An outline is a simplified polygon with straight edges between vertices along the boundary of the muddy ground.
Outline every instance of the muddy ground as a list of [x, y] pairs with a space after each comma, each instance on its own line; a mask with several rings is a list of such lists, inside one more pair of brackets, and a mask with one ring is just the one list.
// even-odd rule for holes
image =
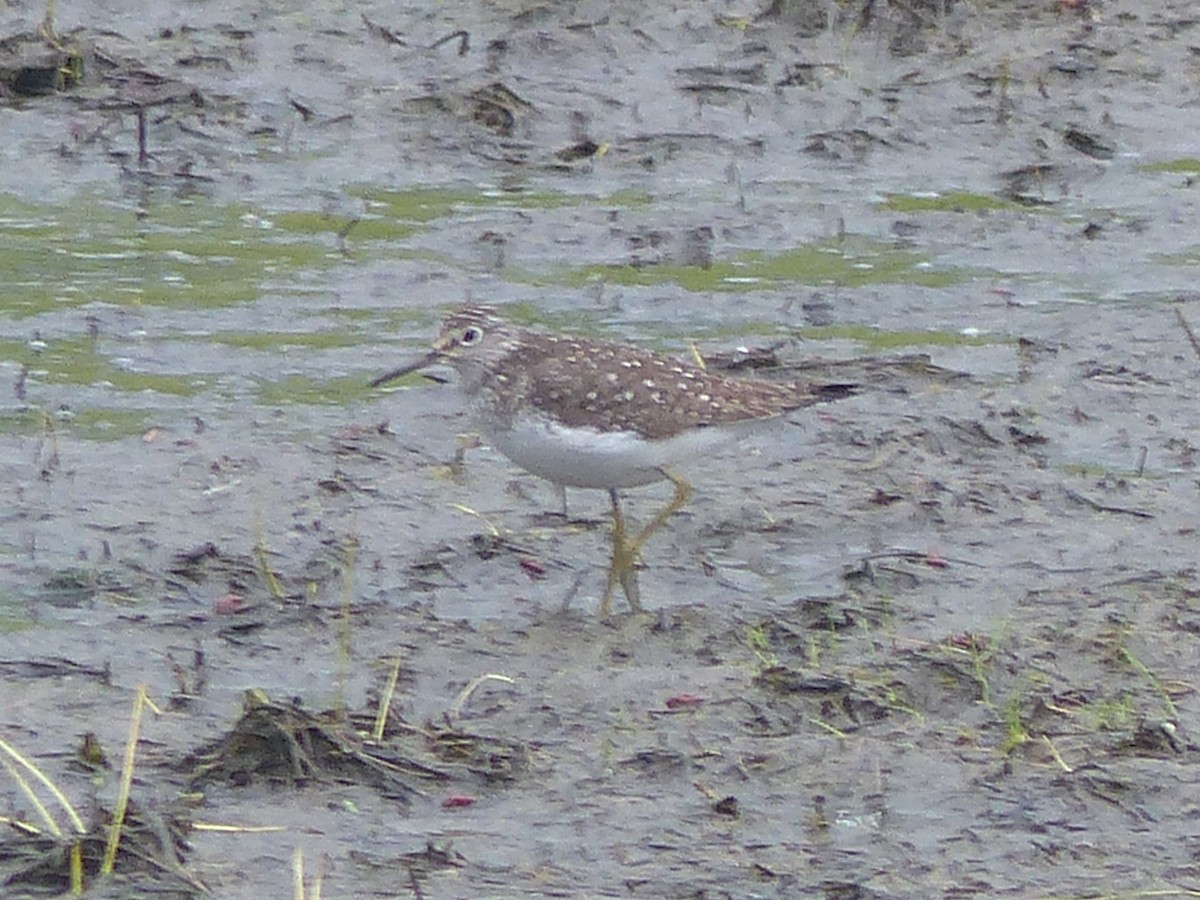
[[[1200, 890], [1196, 516], [1197, 140], [1200, 26], [1192, 2], [782, 3], [475, 3], [309, 9], [286, 3], [59, 5], [50, 31], [32, 35], [46, 8], [16, 1], [0, 13], [11, 54], [53, 51], [47, 93], [8, 77], [0, 101], [0, 376], [0, 737], [39, 765], [81, 810], [93, 896], [285, 896], [296, 879], [321, 897], [1024, 897], [1179, 896]], [[472, 430], [453, 384], [414, 379], [387, 393], [365, 385], [429, 341], [441, 312], [468, 299], [508, 304], [521, 321], [707, 355], [771, 346], [783, 377], [814, 358], [818, 374], [862, 383], [860, 396], [799, 416], [688, 470], [698, 495], [644, 550], [644, 615], [594, 619], [606, 556], [605, 497], [575, 490], [563, 521], [552, 488], [460, 435]], [[127, 849], [109, 880], [93, 876], [139, 684], [162, 711], [142, 723]], [[66, 885], [61, 845], [13, 828], [0, 842], [3, 896], [44, 896]], [[3, 815], [46, 828], [13, 779], [3, 779]], [[652, 487], [629, 496], [634, 516], [648, 517], [668, 492]], [[397, 678], [382, 739], [370, 730], [393, 673]], [[77, 758], [88, 733], [106, 757]]]

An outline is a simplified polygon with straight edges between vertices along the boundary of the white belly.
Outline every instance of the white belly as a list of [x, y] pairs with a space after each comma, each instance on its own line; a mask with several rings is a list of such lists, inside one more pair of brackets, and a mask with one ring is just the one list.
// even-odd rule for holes
[[486, 436], [492, 445], [521, 468], [557, 484], [573, 487], [600, 489], [624, 489], [648, 484], [663, 479], [662, 470], [697, 457], [718, 446], [738, 437], [739, 429], [699, 428], [668, 439], [649, 441], [630, 433], [569, 429], [537, 419], [522, 419], [515, 422], [512, 429], [487, 432]]

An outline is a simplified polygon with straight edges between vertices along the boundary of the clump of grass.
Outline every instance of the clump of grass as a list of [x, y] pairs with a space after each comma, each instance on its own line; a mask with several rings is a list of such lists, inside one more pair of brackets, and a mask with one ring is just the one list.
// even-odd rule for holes
[[[182, 844], [185, 824], [171, 816], [155, 816], [152, 823], [130, 800], [138, 745], [145, 709], [157, 710], [142, 685], [136, 689], [115, 807], [109, 816], [101, 815], [89, 829], [59, 786], [8, 742], [0, 740], [0, 765], [37, 813], [35, 823], [1, 819], [11, 825], [17, 837], [5, 844], [5, 884], [14, 889], [20, 885], [41, 894], [51, 891], [76, 896], [84, 894], [87, 877], [109, 880], [114, 875], [126, 879], [148, 879], [160, 882], [156, 889], [175, 891], [175, 897], [205, 892], [206, 888], [179, 865], [176, 851]], [[104, 767], [103, 754], [92, 738], [85, 741], [84, 752], [93, 766]], [[48, 793], [54, 803], [42, 802], [43, 793]]]
[[268, 554], [262, 524], [261, 510], [256, 508], [254, 520], [254, 554], [259, 567], [260, 574], [267, 587], [272, 598], [280, 602], [284, 597], [284, 591], [277, 577], [269, 565]]
[[764, 624], [748, 626], [746, 632], [746, 643], [755, 656], [760, 667], [767, 668], [779, 665], [779, 660], [771, 646], [766, 627]]
[[[43, 771], [6, 741], [0, 739], [0, 764], [36, 812], [47, 832], [59, 841], [67, 840], [65, 827], [41, 799], [27, 775], [48, 792], [66, 816], [72, 836], [69, 857], [69, 891], [72, 896], [82, 896], [84, 884], [82, 854], [82, 838], [88, 831], [79, 815], [67, 797]], [[28, 833], [41, 834], [43, 830], [32, 824], [5, 819], [0, 819]]]

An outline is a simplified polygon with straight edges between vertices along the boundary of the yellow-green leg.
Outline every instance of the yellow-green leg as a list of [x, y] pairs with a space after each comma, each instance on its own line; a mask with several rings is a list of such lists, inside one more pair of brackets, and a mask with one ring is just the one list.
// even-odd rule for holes
[[613, 523], [612, 531], [613, 541], [611, 562], [604, 592], [601, 599], [598, 614], [601, 618], [609, 617], [611, 610], [611, 602], [616, 584], [620, 583], [632, 612], [642, 611], [636, 568], [641, 549], [652, 534], [656, 531], [687, 503], [692, 493], [692, 486], [683, 478], [663, 469], [662, 474], [676, 486], [672, 499], [650, 522], [631, 538], [627, 535], [627, 528], [616, 489], [610, 489]]
[[635, 553], [631, 553], [624, 516], [620, 506], [619, 495], [615, 489], [609, 489], [612, 511], [612, 548], [610, 565], [604, 592], [602, 596], [598, 612], [599, 617], [606, 618], [611, 614], [611, 603], [616, 584], [619, 580], [632, 611], [641, 611], [640, 592], [637, 584], [636, 567], [637, 558]]

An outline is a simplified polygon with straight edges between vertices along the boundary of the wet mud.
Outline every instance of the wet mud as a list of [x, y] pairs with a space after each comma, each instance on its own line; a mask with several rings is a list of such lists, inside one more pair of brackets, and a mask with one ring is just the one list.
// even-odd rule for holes
[[[1181, 896], [1200, 887], [1196, 728], [1200, 591], [1196, 568], [1197, 293], [1195, 92], [1200, 21], [1186, 2], [486, 4], [312, 10], [271, 3], [71, 9], [9, 3], [0, 15], [0, 153], [0, 498], [0, 738], [62, 790], [79, 823], [2, 747], [46, 808], [44, 815], [12, 775], [1, 780], [0, 894], [58, 896], [77, 865], [90, 897], [998, 897]], [[607, 498], [593, 491], [556, 492], [478, 442], [449, 373], [374, 392], [368, 382], [422, 349], [444, 311], [467, 300], [504, 304], [519, 321], [703, 357], [751, 377], [819, 377], [861, 385], [858, 396], [798, 414], [687, 470], [697, 494], [643, 549], [642, 614], [595, 619], [608, 551]], [[139, 685], [147, 691], [127, 808], [120, 776]], [[670, 494], [663, 485], [629, 493], [630, 515], [645, 522]], [[112, 874], [100, 875], [116, 817], [124, 824]]]

